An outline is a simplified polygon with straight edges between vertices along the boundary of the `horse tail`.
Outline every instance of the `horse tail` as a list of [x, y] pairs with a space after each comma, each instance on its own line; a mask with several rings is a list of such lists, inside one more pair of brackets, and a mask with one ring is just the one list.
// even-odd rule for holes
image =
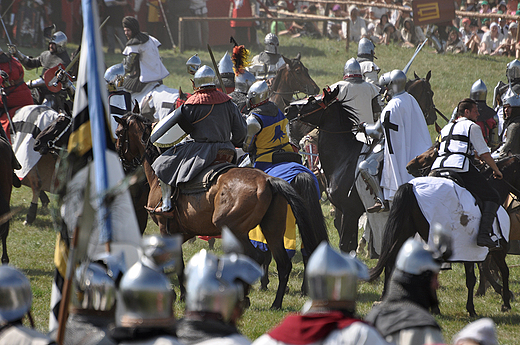
[[[370, 276], [369, 281], [373, 281], [378, 278], [389, 263], [394, 263], [396, 259], [399, 250], [407, 238], [412, 236], [415, 231], [413, 225], [413, 219], [409, 212], [415, 208], [416, 200], [412, 184], [406, 183], [400, 186], [394, 197], [392, 206], [390, 210], [389, 216], [383, 232], [383, 239], [380, 257], [375, 267], [369, 270]], [[392, 272], [386, 272], [387, 275]]]
[[301, 173], [296, 176], [291, 183], [291, 184], [298, 194], [302, 197], [308, 212], [310, 219], [310, 225], [315, 238], [312, 241], [319, 244], [323, 241], [328, 241], [328, 235], [326, 225], [319, 198], [319, 192], [316, 187], [315, 178], [310, 171], [307, 173]]
[[311, 254], [317, 246], [318, 246], [322, 239], [327, 239], [326, 232], [325, 233], [325, 237], [317, 235], [312, 227], [312, 223], [304, 200], [289, 183], [282, 179], [270, 176], [268, 180], [274, 193], [279, 193], [286, 199], [292, 210], [296, 220], [300, 234], [302, 238], [303, 247]]

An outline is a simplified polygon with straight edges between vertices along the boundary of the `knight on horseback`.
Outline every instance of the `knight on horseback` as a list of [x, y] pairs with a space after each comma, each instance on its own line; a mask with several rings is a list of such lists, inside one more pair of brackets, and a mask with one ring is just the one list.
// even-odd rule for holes
[[503, 115], [504, 119], [503, 130], [501, 135], [503, 144], [498, 151], [499, 153], [498, 157], [501, 158], [511, 154], [520, 154], [520, 137], [519, 139], [520, 131], [519, 132], [520, 124], [520, 96], [510, 89], [509, 89], [507, 93], [503, 98]]
[[234, 46], [232, 56], [233, 68], [235, 75], [235, 89], [229, 95], [242, 113], [246, 115], [248, 111], [247, 106], [247, 96], [249, 89], [256, 79], [252, 73], [246, 70], [246, 68], [250, 63], [248, 59], [250, 52], [242, 45], [240, 46]]
[[166, 78], [170, 74], [162, 62], [159, 54], [158, 47], [162, 44], [154, 37], [146, 34], [140, 31], [139, 22], [133, 17], [128, 16], [123, 19], [122, 25], [128, 41], [123, 52], [124, 57], [123, 62], [125, 70], [124, 88], [130, 92], [135, 93], [139, 93], [150, 83], [162, 83], [162, 79]]
[[265, 50], [258, 55], [254, 56], [252, 60], [252, 65], [247, 68], [248, 71], [254, 74], [257, 80], [266, 80], [274, 78], [281, 67], [285, 65], [285, 62], [282, 56], [279, 52], [279, 39], [275, 34], [269, 33], [265, 37], [264, 42], [265, 46]]
[[[29, 57], [20, 52], [15, 45], [8, 45], [9, 53], [17, 58], [26, 69], [32, 69], [42, 67], [42, 73], [39, 79], [33, 80], [27, 82], [28, 87], [35, 90], [33, 96], [38, 104], [42, 104], [50, 107], [56, 110], [63, 108], [63, 103], [68, 95], [71, 99], [76, 91], [67, 73], [62, 69], [55, 67], [61, 65], [67, 67], [71, 61], [66, 48], [67, 40], [65, 33], [59, 31], [52, 34], [48, 44], [48, 50], [44, 51], [37, 58]], [[56, 91], [50, 90], [45, 78], [47, 71], [56, 68], [56, 82], [61, 82], [61, 88]]]
[[360, 172], [366, 176], [375, 193], [377, 200], [373, 207], [368, 208], [367, 212], [378, 212], [388, 207], [387, 200], [392, 200], [395, 193], [400, 185], [409, 181], [414, 177], [406, 171], [406, 164], [414, 157], [426, 151], [431, 145], [431, 139], [426, 122], [420, 107], [415, 98], [405, 91], [405, 87], [407, 79], [403, 71], [395, 70], [383, 75], [379, 82], [382, 87], [388, 87], [387, 97], [392, 97], [381, 113], [381, 119], [374, 125], [362, 125], [360, 129], [369, 135], [377, 139], [384, 135], [385, 142], [384, 149], [384, 156], [381, 183], [382, 191], [374, 180], [374, 169], [381, 157], [376, 154], [371, 158], [367, 157], [367, 161], [372, 163], [360, 168]]
[[494, 89], [493, 106], [495, 109], [503, 104], [503, 97], [507, 94], [508, 89], [512, 89], [515, 93], [520, 94], [520, 61], [516, 59], [507, 64], [506, 71], [507, 83], [499, 81], [497, 85]]
[[366, 82], [373, 84], [377, 84], [379, 80], [378, 75], [380, 69], [373, 61], [375, 57], [375, 47], [373, 43], [367, 38], [364, 37], [360, 39], [358, 46], [357, 59], [361, 67], [361, 70], [363, 78]]
[[477, 102], [479, 116], [475, 122], [480, 126], [485, 140], [492, 152], [501, 145], [498, 135], [498, 125], [499, 119], [497, 115], [497, 112], [486, 104], [487, 88], [483, 81], [479, 79], [472, 85], [470, 93], [470, 98]]
[[108, 94], [108, 101], [110, 109], [111, 129], [115, 139], [115, 132], [117, 125], [113, 116], [122, 116], [131, 111], [132, 111], [132, 105], [131, 94], [123, 88], [124, 76], [125, 73], [123, 64], [119, 63], [108, 68], [104, 74], [104, 78], [107, 83]]
[[179, 183], [188, 182], [204, 169], [208, 167], [216, 161], [233, 161], [235, 154], [235, 147], [241, 146], [246, 135], [246, 125], [244, 119], [230, 97], [216, 89], [215, 80], [215, 73], [209, 66], [202, 66], [194, 75], [194, 88], [195, 92], [185, 103], [164, 119], [165, 123], [164, 132], [159, 127], [150, 140], [154, 142], [173, 126], [178, 123], [185, 132], [190, 135], [189, 139], [173, 146], [156, 159], [152, 166], [160, 181], [162, 196], [162, 206], [149, 210], [153, 213], [172, 213], [172, 186], [177, 187]]
[[495, 178], [502, 179], [502, 174], [491, 156], [490, 150], [487, 146], [479, 126], [475, 122], [479, 116], [477, 102], [469, 98], [460, 101], [457, 107], [457, 115], [455, 120], [447, 124], [441, 131], [441, 144], [439, 150], [439, 155], [432, 165], [432, 172], [445, 170], [457, 172], [464, 183], [465, 188], [482, 201], [481, 210], [482, 214], [477, 239], [477, 246], [485, 246], [493, 250], [500, 249], [499, 239], [494, 235], [492, 227], [499, 205], [499, 194], [480, 173], [472, 161], [474, 155], [492, 167]]
[[222, 86], [226, 88], [226, 94], [229, 94], [234, 91], [235, 87], [235, 75], [233, 67], [233, 63], [231, 58], [228, 52], [226, 52], [218, 64], [218, 69], [222, 79], [224, 85]]

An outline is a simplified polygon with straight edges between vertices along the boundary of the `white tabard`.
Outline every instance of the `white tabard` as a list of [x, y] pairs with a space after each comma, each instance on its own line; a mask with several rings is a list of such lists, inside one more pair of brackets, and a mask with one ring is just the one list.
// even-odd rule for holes
[[123, 55], [128, 55], [132, 53], [139, 53], [140, 73], [139, 81], [143, 83], [147, 83], [161, 80], [167, 77], [169, 73], [165, 66], [164, 66], [160, 57], [158, 48], [161, 44], [155, 37], [149, 36], [149, 40], [142, 44], [126, 46], [123, 52]]
[[383, 110], [381, 115], [381, 119], [384, 129], [384, 133], [386, 140], [384, 155], [384, 160], [381, 183], [386, 200], [393, 200], [393, 197], [399, 186], [414, 178], [406, 170], [406, 166], [410, 160], [426, 151], [432, 145], [430, 134], [425, 119], [418, 103], [409, 93], [405, 92], [394, 96]]

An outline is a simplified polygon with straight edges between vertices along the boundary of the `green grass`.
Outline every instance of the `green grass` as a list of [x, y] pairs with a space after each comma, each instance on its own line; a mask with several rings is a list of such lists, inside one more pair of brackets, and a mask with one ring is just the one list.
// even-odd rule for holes
[[[51, 282], [53, 274], [53, 253], [56, 236], [50, 209], [39, 209], [39, 214], [33, 226], [23, 226], [23, 221], [31, 199], [30, 190], [26, 187], [14, 190], [11, 202], [13, 207], [21, 206], [22, 210], [12, 220], [8, 244], [11, 263], [24, 271], [31, 281], [34, 296], [33, 311], [37, 329], [46, 330], [48, 322]], [[434, 100], [437, 107], [449, 118], [458, 101], [468, 96], [471, 85], [481, 77], [488, 87], [488, 105], [492, 101], [493, 88], [499, 80], [505, 80], [505, 65], [512, 59], [500, 57], [483, 57], [472, 55], [437, 55], [431, 47], [425, 47], [417, 56], [407, 76], [412, 79], [414, 70], [420, 76], [424, 77], [428, 71], [432, 70], [431, 84], [435, 94]], [[300, 310], [306, 299], [299, 295], [303, 271], [301, 257], [298, 253], [293, 260], [293, 270], [290, 277], [289, 290], [285, 297], [282, 311], [268, 310], [274, 298], [277, 281], [275, 265], [271, 264], [270, 273], [271, 282], [267, 292], [258, 291], [259, 284], [255, 285], [251, 296], [252, 306], [244, 315], [239, 328], [253, 340], [274, 326], [288, 313]], [[357, 45], [351, 44], [349, 52], [345, 51], [344, 43], [331, 40], [313, 40], [305, 38], [291, 39], [282, 36], [280, 50], [285, 56], [294, 57], [301, 51], [303, 63], [309, 68], [310, 74], [321, 88], [341, 80], [344, 62], [356, 55]], [[450, 342], [452, 336], [472, 319], [468, 317], [465, 308], [466, 296], [465, 279], [462, 265], [455, 264], [452, 271], [441, 272], [440, 278], [441, 288], [439, 292], [442, 316], [436, 317], [442, 327], [446, 342]], [[500, 344], [517, 344], [520, 337], [520, 311], [517, 301], [512, 301], [512, 311], [505, 313], [500, 312], [501, 297], [489, 289], [486, 296], [475, 298], [476, 310], [480, 317], [491, 317], [497, 324]], [[185, 61], [194, 53], [198, 53], [204, 63], [209, 65], [211, 61], [206, 51], [187, 51], [181, 54], [173, 51], [161, 51], [164, 62], [171, 75], [163, 81], [169, 86], [191, 91], [190, 77], [186, 71]], [[403, 68], [414, 53], [412, 49], [378, 46], [376, 50], [377, 62], [383, 73], [398, 68]], [[382, 282], [374, 284], [361, 283], [359, 287], [358, 311], [361, 316], [366, 315], [374, 301], [378, 300], [382, 290]], [[189, 258], [200, 249], [207, 248], [207, 243], [197, 239], [196, 243], [183, 245], [185, 258]], [[518, 267], [511, 267], [510, 288], [517, 295], [520, 290], [520, 273]], [[331, 242], [337, 247], [338, 237], [331, 220], [328, 216], [328, 226]], [[106, 66], [121, 62], [121, 54], [106, 55]], [[213, 47], [217, 62], [229, 47]], [[518, 256], [507, 256], [508, 264], [516, 266], [520, 264]], [[176, 303], [176, 316], [182, 317], [184, 303]], [[36, 77], [38, 70], [26, 71], [26, 80]], [[147, 233], [158, 233], [156, 225], [150, 222]], [[39, 55], [39, 50], [21, 49], [26, 54]], [[375, 260], [365, 260], [369, 267], [375, 266]], [[330, 205], [324, 205], [325, 214], [329, 214]], [[220, 244], [217, 240], [216, 251], [220, 253]], [[441, 126], [445, 125], [445, 120], [438, 120]]]

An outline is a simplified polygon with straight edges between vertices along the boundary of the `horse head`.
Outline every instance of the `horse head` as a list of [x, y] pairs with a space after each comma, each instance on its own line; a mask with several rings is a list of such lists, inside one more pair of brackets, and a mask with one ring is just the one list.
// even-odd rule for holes
[[35, 139], [35, 142], [33, 147], [35, 151], [37, 151], [42, 155], [58, 150], [65, 146], [69, 138], [72, 121], [72, 117], [65, 112], [60, 112], [57, 118], [48, 126], [42, 131], [38, 135]]
[[116, 136], [116, 142], [115, 144], [116, 150], [121, 160], [125, 172], [129, 172], [134, 170], [143, 163], [148, 146], [151, 145], [149, 139], [151, 132], [151, 121], [137, 113], [130, 113], [121, 117], [117, 116], [113, 116], [118, 125], [115, 132]]
[[415, 177], [419, 177], [426, 176], [429, 174], [432, 165], [438, 155], [438, 149], [440, 144], [438, 141], [426, 151], [420, 155], [417, 156], [408, 163], [406, 167], [408, 173]]
[[431, 88], [430, 82], [429, 81], [431, 77], [431, 71], [429, 71], [425, 78], [421, 78], [414, 72], [415, 80], [409, 80], [406, 85], [407, 92], [411, 94], [417, 101], [420, 106], [424, 116], [428, 125], [434, 124], [437, 118], [435, 107], [433, 100], [434, 93]]

